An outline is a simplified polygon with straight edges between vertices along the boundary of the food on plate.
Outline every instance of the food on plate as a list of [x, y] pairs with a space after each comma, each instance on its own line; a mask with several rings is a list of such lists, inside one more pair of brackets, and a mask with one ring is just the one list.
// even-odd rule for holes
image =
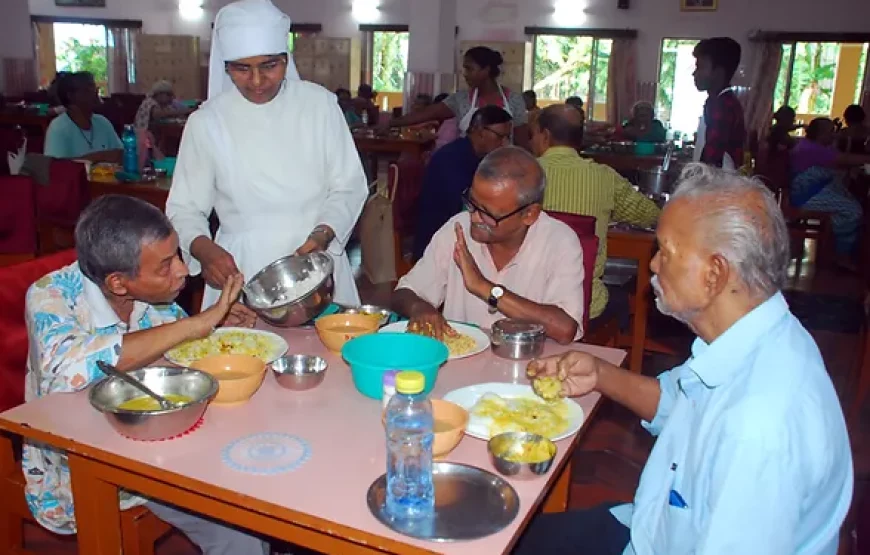
[[116, 178], [115, 175], [119, 168], [113, 164], [103, 163], [99, 163], [92, 166], [90, 172], [90, 180], [95, 182], [110, 183], [116, 182]]
[[540, 377], [532, 380], [532, 386], [535, 393], [545, 401], [555, 401], [561, 397], [562, 383], [557, 377]]
[[269, 336], [241, 330], [225, 331], [218, 330], [205, 338], [184, 343], [171, 350], [167, 354], [170, 359], [181, 364], [188, 364], [209, 356], [225, 354], [244, 354], [257, 357], [267, 362], [271, 360], [277, 347], [273, 338]]
[[[477, 348], [477, 342], [469, 336], [456, 331], [452, 327], [448, 328], [454, 331], [454, 335], [445, 335], [441, 340], [448, 348], [451, 357], [463, 356], [472, 352]], [[407, 328], [407, 333], [413, 333], [429, 337], [434, 337], [434, 331], [431, 325], [427, 323], [422, 325], [415, 323], [410, 323]]]
[[[161, 407], [157, 400], [149, 396], [141, 396], [125, 401], [118, 406], [118, 409], [134, 411], [152, 411], [161, 410]], [[182, 395], [167, 394], [162, 396], [171, 403], [181, 404], [185, 404], [191, 401], [190, 397]]]
[[456, 336], [444, 336], [443, 341], [447, 346], [451, 356], [462, 356], [472, 352], [477, 348], [477, 342], [469, 336], [458, 332]]
[[553, 438], [558, 436], [569, 428], [568, 409], [567, 401], [563, 400], [550, 403], [533, 397], [504, 398], [496, 394], [487, 393], [476, 402], [471, 411], [472, 416], [488, 421], [491, 437], [506, 432], [526, 432], [536, 434], [548, 438]]
[[502, 458], [510, 462], [533, 464], [544, 462], [552, 458], [554, 454], [552, 448], [552, 444], [542, 441], [531, 441], [527, 442], [519, 443], [514, 444], [511, 448], [501, 455]]

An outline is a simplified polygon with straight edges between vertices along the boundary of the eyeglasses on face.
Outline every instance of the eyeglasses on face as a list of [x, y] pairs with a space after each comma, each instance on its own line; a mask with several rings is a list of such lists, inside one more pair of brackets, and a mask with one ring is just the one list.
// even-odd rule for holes
[[492, 214], [484, 208], [475, 203], [470, 196], [470, 188], [463, 191], [461, 196], [465, 210], [472, 214], [476, 212], [480, 213], [482, 221], [486, 224], [493, 227], [497, 227], [499, 223], [508, 219], [522, 212], [536, 203], [535, 201], [526, 204], [503, 216], [496, 216]]

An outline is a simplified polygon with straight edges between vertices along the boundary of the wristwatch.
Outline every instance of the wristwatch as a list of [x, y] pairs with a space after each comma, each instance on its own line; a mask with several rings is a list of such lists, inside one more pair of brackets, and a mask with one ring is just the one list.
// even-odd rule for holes
[[489, 314], [495, 314], [498, 310], [498, 304], [500, 300], [505, 294], [505, 290], [503, 286], [499, 285], [494, 285], [490, 291], [489, 298], [488, 296], [487, 303], [489, 306]]

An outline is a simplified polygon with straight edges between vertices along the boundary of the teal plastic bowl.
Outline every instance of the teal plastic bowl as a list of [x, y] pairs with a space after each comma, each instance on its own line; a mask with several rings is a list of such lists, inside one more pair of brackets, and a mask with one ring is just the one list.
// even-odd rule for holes
[[655, 154], [655, 143], [649, 142], [636, 142], [635, 145], [635, 154], [641, 156], [650, 156]]
[[448, 358], [449, 352], [446, 346], [437, 340], [415, 334], [403, 333], [378, 333], [358, 337], [346, 343], [342, 350], [342, 356], [349, 365], [355, 387], [364, 395], [373, 399], [382, 399], [383, 375], [387, 370], [416, 370], [424, 375], [426, 381], [424, 393], [430, 393], [435, 384], [439, 369]]
[[160, 160], [154, 160], [154, 165], [155, 169], [162, 170], [166, 171], [168, 177], [173, 177], [177, 160], [175, 157], [167, 157]]

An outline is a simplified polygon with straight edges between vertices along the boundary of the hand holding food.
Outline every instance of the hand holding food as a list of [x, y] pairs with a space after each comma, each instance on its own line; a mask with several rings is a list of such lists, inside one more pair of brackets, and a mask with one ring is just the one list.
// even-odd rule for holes
[[556, 377], [543, 376], [533, 380], [532, 385], [534, 392], [545, 401], [554, 401], [558, 399], [562, 396], [562, 382]]
[[442, 340], [447, 337], [454, 337], [458, 334], [449, 324], [439, 311], [430, 307], [427, 309], [422, 309], [416, 312], [411, 317], [407, 329], [408, 333], [413, 333]]
[[544, 378], [557, 379], [560, 383], [560, 395], [565, 396], [581, 396], [595, 390], [597, 386], [599, 366], [596, 358], [586, 353], [578, 352], [569, 352], [562, 355], [535, 360], [530, 363], [527, 368], [527, 376], [533, 380], [533, 387], [537, 394], [539, 389], [549, 391], [553, 386], [551, 381], [536, 385], [534, 383]]

